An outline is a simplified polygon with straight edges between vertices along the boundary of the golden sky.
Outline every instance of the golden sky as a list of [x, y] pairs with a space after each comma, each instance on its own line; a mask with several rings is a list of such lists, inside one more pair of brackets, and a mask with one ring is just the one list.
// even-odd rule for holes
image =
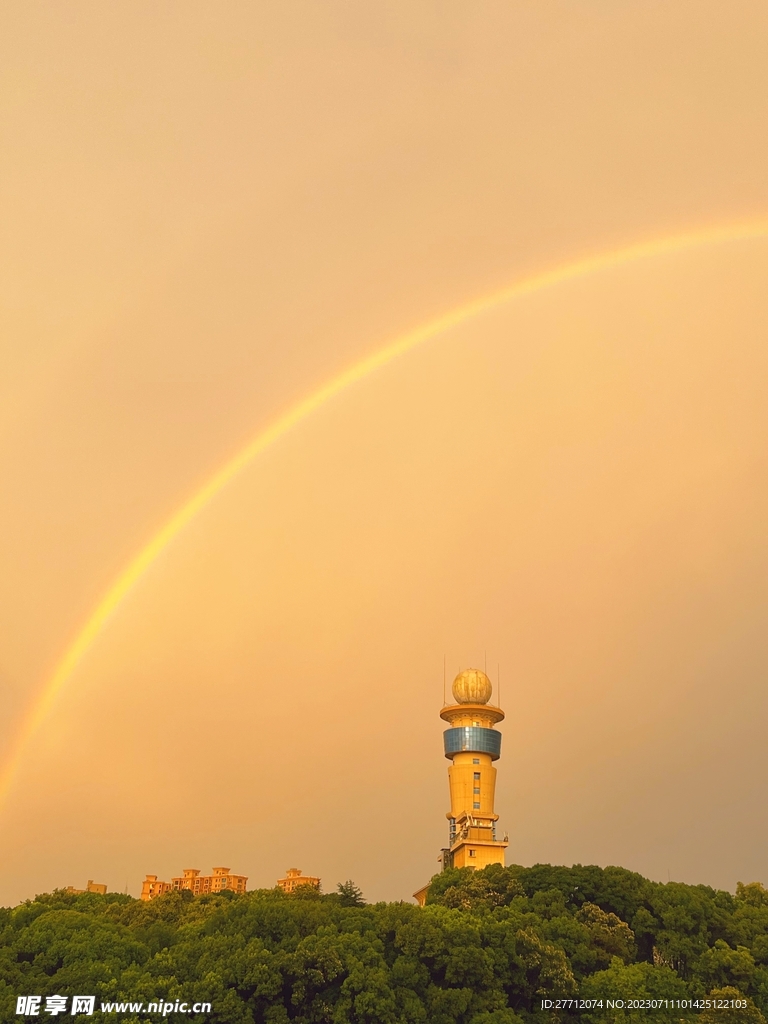
[[[0, 809], [0, 903], [93, 878], [137, 895], [143, 875], [225, 863], [261, 887], [295, 864], [332, 887], [351, 876], [370, 898], [405, 898], [432, 875], [446, 835], [447, 783], [439, 717], [443, 671], [487, 663], [506, 711], [497, 803], [512, 862], [618, 863], [653, 876], [725, 886], [766, 877], [765, 754], [768, 582], [767, 238], [697, 245], [607, 268], [501, 305], [437, 336], [337, 395], [258, 457], [169, 545], [116, 611], [18, 757], [12, 786]], [[0, 757], [3, 767], [60, 657], [126, 563], [213, 473], [288, 407], [402, 333], [529, 274], [638, 242], [768, 217], [768, 11], [763, 3], [406, 2], [126, 2], [4, 6], [0, 12], [1, 193], [0, 556]]]

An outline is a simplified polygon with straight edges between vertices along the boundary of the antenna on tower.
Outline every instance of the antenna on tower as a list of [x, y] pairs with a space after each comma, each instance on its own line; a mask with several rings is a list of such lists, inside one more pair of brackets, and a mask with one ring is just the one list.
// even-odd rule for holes
[[446, 704], [446, 656], [444, 653], [444, 660], [443, 683], [443, 706], [447, 705]]

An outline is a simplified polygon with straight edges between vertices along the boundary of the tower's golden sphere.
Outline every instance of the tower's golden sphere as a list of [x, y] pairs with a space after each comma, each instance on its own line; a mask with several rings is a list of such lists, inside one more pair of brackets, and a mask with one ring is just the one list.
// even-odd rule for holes
[[492, 692], [492, 683], [484, 671], [470, 668], [459, 673], [454, 680], [452, 686], [452, 692], [457, 704], [486, 704], [490, 699]]

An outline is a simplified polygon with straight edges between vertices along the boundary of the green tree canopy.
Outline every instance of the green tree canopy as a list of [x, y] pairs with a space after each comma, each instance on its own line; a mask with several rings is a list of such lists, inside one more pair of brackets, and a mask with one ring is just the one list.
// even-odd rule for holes
[[[347, 880], [328, 896], [309, 886], [289, 895], [278, 889], [195, 897], [173, 892], [146, 903], [126, 896], [55, 892], [0, 911], [0, 1023], [16, 1021], [16, 996], [95, 994], [98, 1008], [92, 1019], [141, 1024], [155, 1015], [100, 1013], [100, 1002], [211, 1002], [213, 1011], [184, 1019], [237, 1024], [528, 1024], [538, 1021], [620, 1021], [763, 1024], [768, 1008], [768, 895], [760, 883], [740, 884], [735, 894], [700, 886], [655, 883], [620, 868], [495, 865], [480, 871], [449, 870], [433, 878], [425, 909], [404, 903], [366, 905], [359, 887]], [[741, 1001], [731, 1009], [687, 1010], [686, 1001], [713, 998]], [[628, 1004], [645, 999], [659, 1004], [651, 1014]], [[608, 1000], [625, 1000], [607, 1015]], [[577, 1008], [579, 999], [604, 1003]], [[557, 998], [566, 1001], [561, 1010], [552, 1009]]]

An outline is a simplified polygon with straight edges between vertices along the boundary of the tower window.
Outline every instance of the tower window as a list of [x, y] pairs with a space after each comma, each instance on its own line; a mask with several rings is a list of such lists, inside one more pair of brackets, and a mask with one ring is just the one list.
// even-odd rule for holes
[[472, 763], [475, 764], [480, 764], [480, 762], [479, 758], [473, 758]]
[[474, 779], [479, 781], [480, 779], [481, 773], [479, 772], [474, 772], [473, 775]]
[[471, 857], [475, 857], [476, 855], [476, 851], [474, 850], [470, 850], [469, 852], [469, 856]]
[[473, 809], [480, 809], [480, 803], [478, 802], [474, 802], [473, 805]]

